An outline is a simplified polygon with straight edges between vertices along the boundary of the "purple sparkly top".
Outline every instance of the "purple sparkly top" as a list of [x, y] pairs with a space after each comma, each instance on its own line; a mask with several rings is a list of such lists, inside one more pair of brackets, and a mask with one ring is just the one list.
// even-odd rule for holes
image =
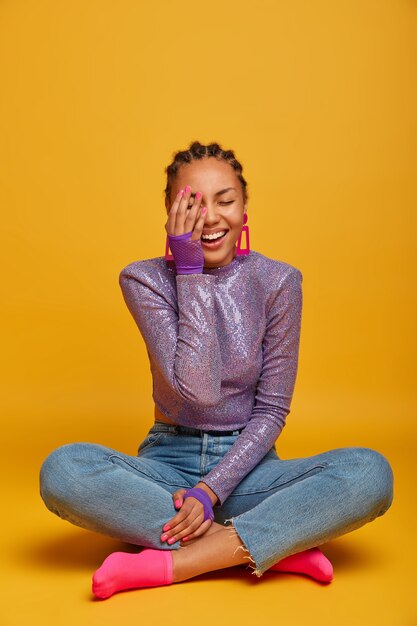
[[231, 430], [244, 428], [233, 445], [213, 470], [201, 479], [218, 497], [221, 506], [238, 484], [259, 462], [273, 446], [284, 425], [289, 412], [297, 373], [302, 310], [302, 272], [288, 263], [269, 258], [251, 249], [250, 254], [237, 256], [226, 266], [215, 268], [204, 268], [203, 273], [177, 275], [174, 262], [161, 257], [133, 262], [120, 271], [120, 285], [126, 303], [141, 333], [147, 348], [153, 380], [153, 400], [163, 415], [176, 424], [207, 430]]

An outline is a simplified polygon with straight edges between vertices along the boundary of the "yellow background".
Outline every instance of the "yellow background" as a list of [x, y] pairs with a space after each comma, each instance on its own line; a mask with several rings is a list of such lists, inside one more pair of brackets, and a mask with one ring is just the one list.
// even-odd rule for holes
[[[416, 3], [410, 0], [223, 1], [121, 0], [32, 1], [4, 0], [0, 5], [0, 202], [2, 214], [2, 514], [2, 626], [30, 624], [114, 624], [133, 619], [148, 624], [272, 623], [412, 626], [417, 623], [413, 585], [415, 550], [415, 467], [416, 239]], [[133, 454], [153, 421], [150, 374], [145, 345], [123, 301], [118, 282], [119, 270], [133, 261], [165, 254], [164, 169], [192, 140], [219, 142], [242, 162], [249, 192], [248, 220], [252, 249], [292, 264], [303, 271], [304, 304], [299, 369], [291, 413], [277, 447], [282, 458], [305, 456], [346, 445], [365, 445], [386, 454], [396, 477], [394, 503], [383, 517], [322, 547], [336, 569], [333, 583], [325, 587], [305, 577], [288, 574], [267, 575], [260, 581], [230, 568], [179, 585], [120, 594], [103, 603], [91, 601], [90, 576], [108, 553], [120, 547], [113, 541], [69, 525], [48, 512], [38, 496], [38, 467], [54, 447], [72, 441], [95, 441]]]

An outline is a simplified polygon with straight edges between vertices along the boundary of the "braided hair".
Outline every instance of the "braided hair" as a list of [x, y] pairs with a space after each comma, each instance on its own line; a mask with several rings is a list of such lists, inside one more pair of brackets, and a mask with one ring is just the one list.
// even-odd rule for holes
[[173, 162], [164, 169], [167, 176], [167, 183], [164, 191], [167, 204], [169, 203], [172, 184], [181, 165], [189, 163], [194, 160], [199, 160], [205, 158], [213, 157], [219, 160], [223, 160], [231, 165], [235, 171], [241, 183], [244, 200], [245, 204], [248, 198], [247, 187], [247, 183], [242, 174], [243, 168], [242, 164], [236, 159], [233, 150], [223, 150], [218, 143], [212, 143], [208, 145], [204, 145], [197, 141], [193, 141], [187, 149], [176, 153], [175, 152]]

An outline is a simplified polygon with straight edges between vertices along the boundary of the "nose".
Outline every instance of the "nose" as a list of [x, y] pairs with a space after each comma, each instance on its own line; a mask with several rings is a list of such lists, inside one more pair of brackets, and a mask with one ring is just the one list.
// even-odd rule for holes
[[205, 216], [205, 221], [204, 219], [205, 224], [209, 224], [216, 223], [218, 220], [218, 213], [216, 203], [212, 204], [209, 202], [206, 203], [202, 202], [201, 206], [205, 206], [207, 209]]

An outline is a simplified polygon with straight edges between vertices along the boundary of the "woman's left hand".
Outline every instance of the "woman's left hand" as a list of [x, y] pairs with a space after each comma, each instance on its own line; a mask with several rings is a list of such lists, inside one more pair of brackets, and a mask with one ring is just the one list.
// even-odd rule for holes
[[170, 545], [184, 538], [191, 539], [200, 536], [206, 532], [213, 522], [209, 519], [204, 521], [204, 508], [202, 502], [191, 496], [184, 501], [183, 497], [187, 490], [185, 489], [178, 489], [172, 496], [175, 508], [180, 509], [179, 512], [164, 525], [161, 537], [161, 541], [166, 541]]

